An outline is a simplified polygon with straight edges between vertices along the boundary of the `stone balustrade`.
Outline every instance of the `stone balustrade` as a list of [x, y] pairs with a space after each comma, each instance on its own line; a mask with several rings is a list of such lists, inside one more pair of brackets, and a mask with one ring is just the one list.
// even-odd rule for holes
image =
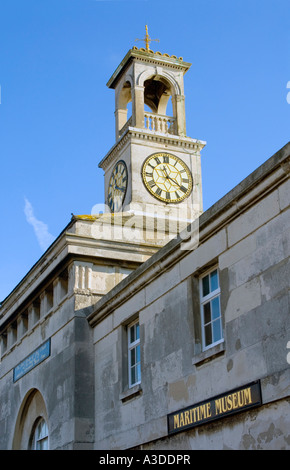
[[160, 115], [152, 113], [146, 112], [144, 114], [144, 128], [151, 131], [159, 132], [167, 134], [174, 134], [174, 130], [175, 118], [164, 115]]
[[[148, 112], [144, 112], [144, 128], [147, 130], [168, 134], [175, 134], [175, 118], [164, 115], [161, 115]], [[132, 125], [132, 115], [126, 123], [119, 132], [119, 136], [123, 135], [126, 130]]]

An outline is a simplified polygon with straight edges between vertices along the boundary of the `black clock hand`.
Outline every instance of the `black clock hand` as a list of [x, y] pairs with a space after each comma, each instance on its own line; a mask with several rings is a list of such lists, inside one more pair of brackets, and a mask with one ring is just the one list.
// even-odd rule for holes
[[163, 171], [165, 172], [167, 179], [168, 177], [167, 171], [166, 167], [163, 167]]
[[173, 182], [173, 179], [168, 175], [166, 167], [163, 167], [163, 171], [165, 172], [166, 178], [167, 179], [171, 179]]
[[163, 167], [163, 171], [165, 172], [166, 176], [166, 178], [171, 180], [172, 182], [176, 184], [180, 187], [182, 186], [174, 180], [169, 176], [167, 172], [166, 167]]

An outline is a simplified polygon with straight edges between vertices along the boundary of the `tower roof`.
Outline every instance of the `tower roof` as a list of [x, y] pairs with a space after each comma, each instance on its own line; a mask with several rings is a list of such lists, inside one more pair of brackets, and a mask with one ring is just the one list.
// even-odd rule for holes
[[166, 53], [162, 54], [161, 52], [154, 52], [151, 50], [146, 50], [144, 47], [138, 48], [135, 46], [131, 49], [130, 49], [117, 68], [112, 75], [107, 84], [108, 87], [114, 89], [117, 83], [120, 76], [123, 72], [129, 65], [133, 60], [139, 60], [143, 62], [150, 63], [157, 65], [168, 66], [177, 69], [182, 70], [184, 75], [190, 67], [192, 63], [185, 62], [182, 57], [178, 57], [174, 55], [170, 55]]

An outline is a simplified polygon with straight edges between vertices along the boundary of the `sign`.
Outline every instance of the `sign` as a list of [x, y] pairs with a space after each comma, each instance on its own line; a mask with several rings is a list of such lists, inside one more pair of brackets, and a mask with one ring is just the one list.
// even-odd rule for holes
[[50, 339], [49, 339], [28, 356], [20, 363], [14, 368], [13, 373], [13, 381], [15, 382], [35, 367], [43, 361], [50, 356]]
[[210, 399], [196, 404], [176, 412], [172, 413], [167, 416], [168, 422], [168, 434], [172, 434], [178, 432], [231, 415], [259, 405], [262, 403], [260, 381], [257, 381]]

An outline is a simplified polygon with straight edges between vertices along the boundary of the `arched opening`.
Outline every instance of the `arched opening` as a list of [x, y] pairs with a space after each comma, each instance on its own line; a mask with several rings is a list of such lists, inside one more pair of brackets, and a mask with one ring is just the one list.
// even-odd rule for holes
[[126, 81], [123, 86], [120, 93], [118, 103], [118, 108], [121, 109], [126, 109], [129, 102], [132, 101], [131, 89], [131, 85], [129, 81]]
[[121, 90], [118, 98], [117, 109], [117, 119], [118, 135], [122, 134], [123, 130], [132, 115], [132, 100], [131, 85], [129, 81], [126, 81], [123, 86]]
[[116, 108], [115, 112], [116, 128], [116, 139], [119, 139], [127, 130], [129, 126], [146, 129], [146, 130], [168, 134], [181, 135], [185, 134], [185, 124], [183, 103], [180, 91], [180, 87], [176, 80], [167, 73], [155, 75], [152, 75], [147, 71], [139, 75], [135, 85], [131, 84], [131, 77], [127, 78], [121, 83], [120, 83], [116, 92]]
[[171, 96], [171, 92], [170, 85], [164, 80], [160, 80], [160, 78], [156, 79], [157, 78], [153, 77], [144, 81], [144, 104], [148, 106], [152, 112], [158, 114], [163, 115], [167, 115], [167, 106], [169, 99]]
[[176, 118], [173, 108], [172, 95], [172, 86], [164, 77], [154, 76], [144, 80], [144, 127], [149, 130], [164, 133], [176, 134], [176, 130], [175, 126]]
[[32, 389], [26, 394], [19, 411], [15, 426], [14, 436], [12, 446], [12, 450], [25, 450], [32, 449], [34, 445], [41, 446], [48, 449], [49, 443], [49, 439], [48, 416], [44, 400], [40, 392], [36, 389]]

